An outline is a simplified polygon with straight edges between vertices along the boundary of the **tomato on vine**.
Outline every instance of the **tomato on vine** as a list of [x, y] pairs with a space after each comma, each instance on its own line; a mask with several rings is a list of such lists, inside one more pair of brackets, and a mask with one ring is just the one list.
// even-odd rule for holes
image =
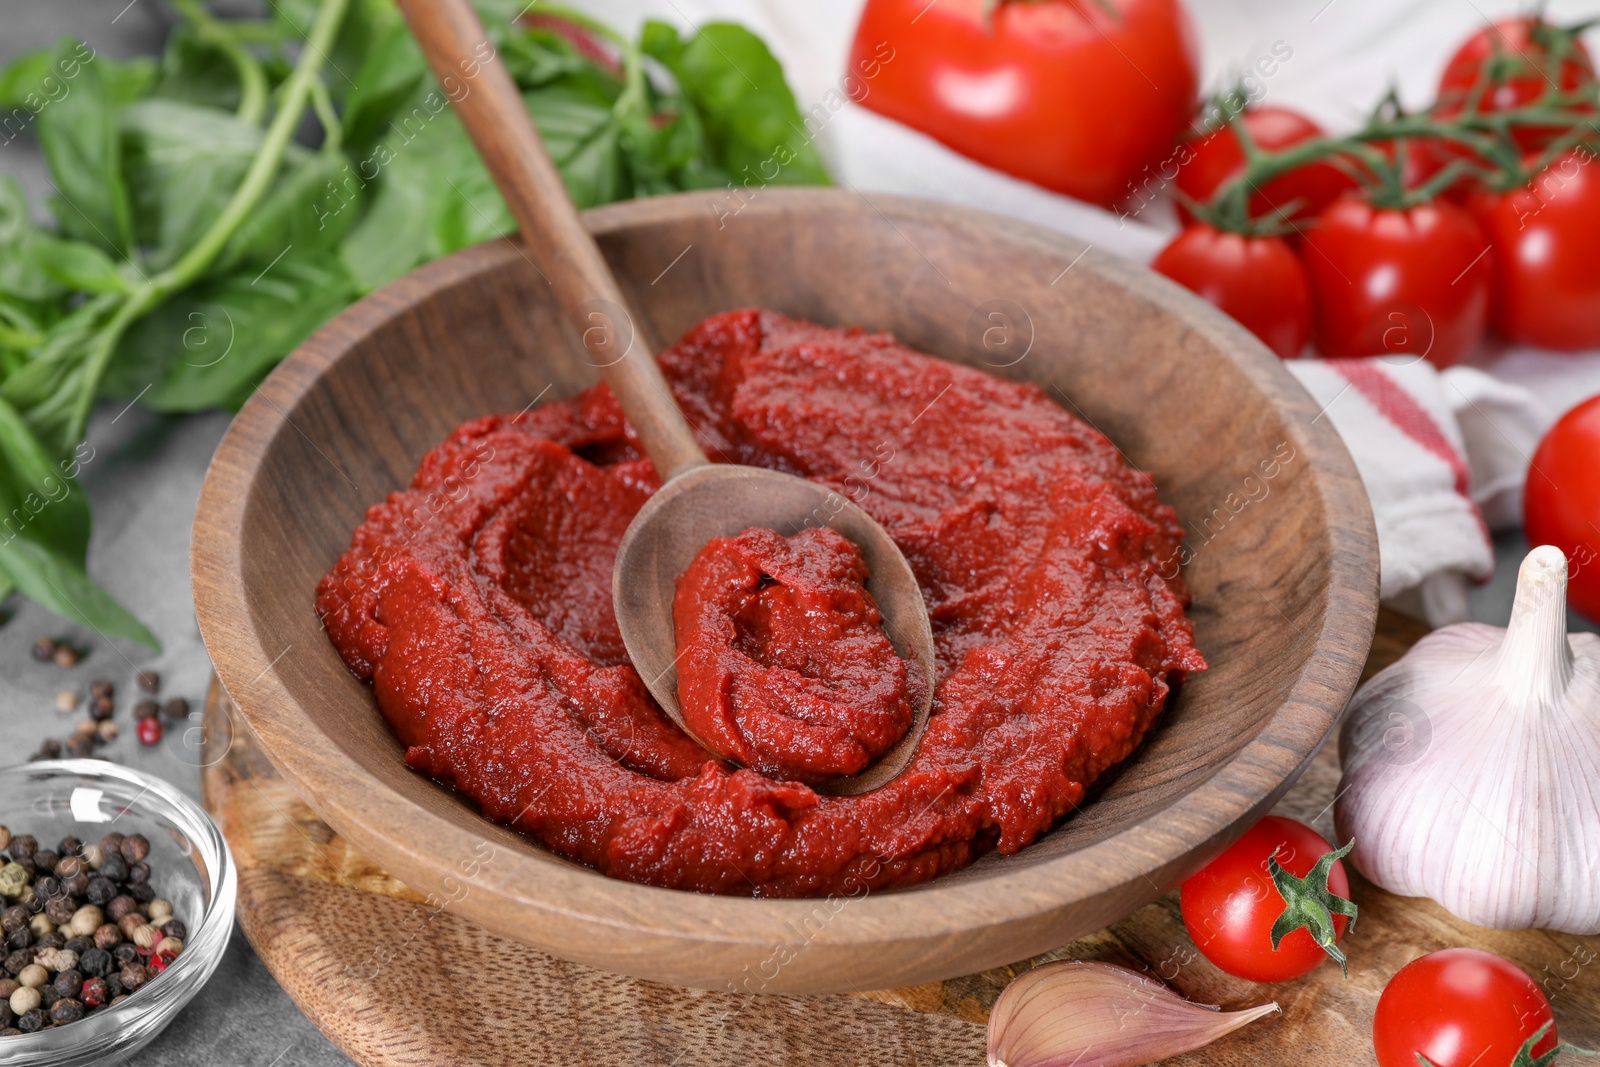
[[1536, 448], [1525, 483], [1523, 500], [1525, 532], [1531, 544], [1549, 544], [1561, 549], [1569, 560], [1568, 598], [1572, 608], [1594, 621], [1600, 621], [1600, 395], [1580, 404], [1560, 418]]
[[1251, 236], [1222, 231], [1206, 223], [1196, 222], [1189, 225], [1152, 260], [1151, 268], [1192, 290], [1246, 327], [1282, 358], [1298, 356], [1308, 340], [1311, 326], [1311, 299], [1305, 273], [1298, 256], [1285, 238], [1271, 235]]
[[1380, 1067], [1501, 1067], [1534, 1067], [1569, 1046], [1559, 1046], [1550, 1001], [1526, 973], [1506, 959], [1477, 949], [1455, 948], [1430, 953], [1408, 964], [1391, 979], [1380, 998], [1373, 1022], [1374, 1049]]
[[[1529, 107], [1557, 94], [1574, 92], [1594, 83], [1595, 69], [1588, 50], [1572, 29], [1556, 26], [1537, 16], [1514, 16], [1497, 21], [1469, 37], [1449, 59], [1439, 81], [1437, 114], [1445, 118], [1459, 114], [1469, 102], [1476, 102], [1477, 111], [1493, 114]], [[1524, 150], [1541, 148], [1565, 129], [1525, 125], [1513, 131], [1513, 137]], [[1575, 101], [1577, 110], [1593, 111], [1593, 105]]]
[[1305, 236], [1303, 259], [1312, 292], [1315, 343], [1324, 356], [1409, 355], [1426, 358], [1441, 369], [1459, 362], [1484, 336], [1494, 272], [1492, 253], [1479, 226], [1465, 209], [1443, 198], [1407, 207], [1381, 207], [1350, 193], [1328, 206]]
[[1348, 899], [1349, 881], [1341, 861], [1354, 843], [1335, 851], [1314, 830], [1289, 818], [1266, 816], [1217, 859], [1184, 882], [1180, 891], [1180, 906], [1186, 929], [1204, 956], [1229, 974], [1259, 982], [1281, 982], [1304, 975], [1330, 956], [1347, 969], [1346, 957], [1336, 944], [1356, 918], [1357, 906]]
[[[1249, 198], [1249, 217], [1263, 219], [1277, 211], [1290, 220], [1313, 217], [1340, 194], [1355, 187], [1356, 181], [1332, 162], [1314, 162], [1262, 183]], [[1180, 154], [1175, 185], [1183, 195], [1195, 202], [1208, 202], [1221, 186], [1244, 173], [1246, 153], [1232, 124], [1198, 134], [1186, 141]], [[1246, 109], [1240, 117], [1246, 134], [1257, 148], [1269, 151], [1285, 149], [1323, 136], [1323, 131], [1313, 120], [1289, 108], [1267, 105]], [[1178, 211], [1185, 223], [1194, 217], [1180, 200]]]

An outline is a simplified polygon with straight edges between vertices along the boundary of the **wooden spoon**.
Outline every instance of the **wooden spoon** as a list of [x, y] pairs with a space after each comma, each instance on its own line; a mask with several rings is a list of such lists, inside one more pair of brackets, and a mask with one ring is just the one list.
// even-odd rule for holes
[[868, 586], [883, 616], [885, 633], [910, 669], [922, 673], [912, 726], [898, 743], [861, 774], [826, 783], [819, 791], [849, 795], [876, 789], [897, 775], [914, 755], [930, 713], [934, 679], [933, 638], [918, 583], [901, 552], [881, 526], [837, 492], [797, 477], [755, 467], [709, 463], [673, 398], [653, 356], [636, 329], [624, 295], [579, 216], [512, 82], [468, 0], [400, 0], [399, 7], [520, 227], [523, 247], [553, 290], [593, 362], [616, 397], [663, 483], [631, 523], [620, 543], [613, 573], [614, 608], [630, 659], [658, 702], [684, 731], [704, 743], [686, 723], [677, 699], [676, 649], [672, 610], [676, 581], [709, 539], [763, 526], [788, 536], [807, 526], [828, 525], [860, 547], [869, 573]]

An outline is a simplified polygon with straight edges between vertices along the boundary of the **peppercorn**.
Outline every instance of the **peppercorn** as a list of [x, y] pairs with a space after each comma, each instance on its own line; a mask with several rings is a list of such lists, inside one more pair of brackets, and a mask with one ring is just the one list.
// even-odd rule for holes
[[29, 948], [33, 942], [33, 937], [29, 929], [24, 926], [7, 932], [5, 938], [5, 944], [8, 950], [20, 950]]
[[47, 983], [37, 988], [41, 999], [41, 1007], [47, 1010], [55, 1004], [62, 997], [51, 984]]
[[148, 951], [153, 949], [159, 934], [156, 928], [148, 924], [143, 924], [135, 929], [129, 939], [139, 948]]
[[138, 902], [125, 893], [114, 898], [106, 908], [106, 914], [109, 921], [119, 923], [127, 916], [138, 912], [139, 908]]
[[121, 732], [116, 722], [107, 720], [100, 723], [97, 732], [98, 739], [103, 743], [109, 743], [117, 738]]
[[147, 693], [156, 693], [160, 686], [160, 676], [156, 671], [142, 670], [136, 675], [136, 683], [139, 689]]
[[159, 925], [172, 917], [173, 913], [173, 906], [170, 901], [163, 898], [158, 898], [150, 902], [147, 909], [148, 915], [152, 922]]
[[[54, 874], [64, 879], [72, 875], [86, 872], [87, 865], [80, 856], [68, 855], [59, 858], [53, 865]], [[44, 860], [38, 859], [41, 864]], [[43, 852], [38, 855], [43, 857]]]
[[49, 1016], [41, 1009], [37, 1007], [20, 1015], [17, 1021], [17, 1029], [23, 1033], [33, 1033], [45, 1029], [49, 1024]]
[[66, 969], [57, 974], [52, 984], [57, 992], [64, 997], [75, 998], [79, 995], [84, 981], [84, 975], [77, 969]]
[[119, 964], [118, 971], [121, 965], [131, 962], [137, 962], [141, 957], [136, 947], [128, 942], [123, 942], [114, 947], [111, 951], [112, 958]]
[[30, 855], [25, 857], [14, 857], [12, 861], [22, 868], [29, 879], [33, 878], [38, 874], [33, 857]]
[[0, 896], [14, 900], [20, 895], [23, 888], [30, 880], [30, 875], [26, 868], [17, 862], [12, 862], [0, 867]]
[[89, 879], [86, 896], [90, 903], [104, 908], [118, 894], [115, 884], [108, 878], [101, 876], [97, 876]]
[[118, 962], [109, 950], [98, 947], [88, 949], [79, 957], [79, 970], [86, 975], [94, 977], [105, 977], [117, 969]]
[[9, 851], [13, 860], [19, 860], [25, 857], [31, 857], [37, 850], [38, 846], [36, 836], [29, 834], [22, 834], [14, 837], [9, 843]]
[[104, 923], [104, 915], [102, 909], [94, 904], [87, 904], [77, 909], [69, 922], [74, 934], [81, 937], [90, 937]]
[[118, 923], [119, 930], [127, 940], [131, 940], [135, 930], [146, 924], [142, 914], [135, 912], [123, 917]]
[[122, 986], [119, 974], [113, 973], [105, 977], [109, 999], [108, 1003], [114, 1003], [128, 992]]
[[105, 1004], [109, 998], [107, 982], [101, 977], [92, 977], [84, 981], [80, 995], [85, 1006], [92, 1009]]
[[45, 759], [56, 759], [61, 755], [62, 749], [61, 743], [54, 739], [47, 739], [40, 744], [39, 755]]
[[53, 1021], [58, 1025], [62, 1025], [77, 1021], [83, 1018], [85, 1014], [85, 1008], [83, 1003], [76, 999], [70, 998], [64, 998], [52, 1005], [50, 1014]]
[[92, 682], [90, 686], [90, 693], [92, 697], [112, 697], [114, 694], [114, 685], [111, 681], [104, 679], [99, 679]]
[[32, 647], [31, 654], [36, 661], [47, 662], [53, 659], [58, 644], [52, 639], [47, 637], [38, 638]]
[[157, 944], [156, 954], [173, 958], [181, 954], [185, 947], [183, 939], [177, 937], [167, 936], [161, 938]]
[[103, 722], [109, 720], [114, 715], [114, 703], [110, 697], [96, 697], [90, 702], [89, 709], [90, 717], [97, 722]]
[[39, 951], [60, 949], [66, 947], [65, 940], [61, 934], [53, 929], [38, 936], [35, 941], [34, 949], [36, 956]]
[[150, 971], [143, 963], [128, 963], [123, 967], [118, 976], [123, 987], [130, 992], [135, 992], [145, 984], [150, 978]]
[[78, 705], [79, 697], [74, 690], [60, 690], [55, 697], [55, 706], [58, 712], [69, 713], [75, 710]]
[[41, 912], [34, 915], [30, 921], [29, 925], [38, 943], [43, 944], [45, 938], [55, 936], [55, 927], [47, 915]]
[[180, 719], [188, 717], [191, 709], [188, 701], [181, 697], [175, 697], [165, 702], [162, 708], [164, 715], [171, 719]]
[[174, 918], [161, 925], [162, 932], [166, 936], [182, 939], [187, 937], [187, 932], [185, 924], [179, 920]]
[[155, 888], [147, 883], [129, 885], [128, 891], [136, 900], [143, 904], [147, 904], [155, 898]]
[[56, 850], [60, 856], [78, 856], [82, 855], [83, 844], [81, 840], [73, 835], [68, 835], [61, 838]]
[[103, 851], [109, 856], [110, 854], [120, 852], [121, 845], [125, 838], [123, 834], [113, 831], [105, 835], [99, 843]]
[[38, 872], [52, 872], [59, 861], [60, 857], [53, 850], [41, 849], [34, 853], [33, 859]]
[[79, 955], [93, 947], [93, 943], [90, 938], [82, 936], [74, 936], [67, 939], [61, 947]]
[[123, 938], [121, 932], [115, 924], [105, 923], [95, 931], [93, 940], [96, 947], [103, 950], [109, 949], [122, 942]]
[[172, 957], [157, 952], [151, 955], [147, 962], [147, 966], [152, 976], [162, 973], [170, 964]]
[[65, 747], [66, 755], [72, 758], [86, 758], [92, 755], [95, 733], [75, 733], [68, 739]]
[[13, 952], [5, 957], [2, 966], [7, 973], [14, 977], [18, 975], [23, 969], [32, 963], [32, 953], [24, 950]]
[[138, 721], [136, 728], [136, 733], [139, 740], [145, 746], [154, 746], [160, 742], [164, 734], [164, 729], [159, 719], [155, 718], [148, 718]]
[[82, 657], [78, 649], [68, 644], [58, 642], [55, 647], [51, 658], [56, 665], [63, 669], [70, 669], [78, 665]]
[[20, 905], [11, 905], [0, 912], [0, 928], [8, 933], [19, 928], [25, 928], [28, 924], [31, 917], [27, 909]]
[[141, 722], [145, 720], [154, 718], [159, 714], [160, 706], [155, 700], [144, 700], [137, 703], [133, 710], [133, 716], [136, 722]]
[[46, 966], [36, 962], [25, 966], [16, 977], [19, 985], [29, 988], [36, 988], [44, 985], [48, 978], [48, 972]]
[[41, 996], [35, 988], [23, 986], [16, 990], [8, 1000], [8, 1005], [13, 1012], [20, 1016], [39, 1007], [41, 1000]]
[[70, 896], [64, 893], [47, 899], [44, 913], [52, 922], [59, 926], [69, 923], [76, 910], [76, 906]]
[[149, 853], [150, 847], [148, 839], [142, 834], [133, 834], [125, 837], [121, 842], [120, 853], [131, 864], [136, 864], [146, 859]]
[[0, 980], [0, 1001], [8, 1000], [10, 996], [21, 985], [13, 978], [8, 977]]

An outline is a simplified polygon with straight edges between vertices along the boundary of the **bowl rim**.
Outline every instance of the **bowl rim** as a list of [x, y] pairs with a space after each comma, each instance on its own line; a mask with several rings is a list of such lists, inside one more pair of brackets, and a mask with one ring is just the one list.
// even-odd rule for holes
[[[206, 872], [208, 898], [198, 923], [194, 923], [180, 953], [166, 969], [150, 981], [151, 997], [129, 996], [127, 1000], [73, 1023], [32, 1033], [0, 1038], [0, 1056], [37, 1055], [43, 1063], [99, 1040], [106, 1051], [132, 1051], [120, 1043], [123, 1034], [140, 1047], [154, 1036], [200, 991], [218, 966], [232, 937], [238, 874], [229, 844], [216, 821], [203, 807], [167, 780], [130, 767], [103, 760], [83, 758], [31, 761], [0, 768], [0, 776], [22, 779], [42, 773], [93, 780], [114, 780], [138, 788], [135, 801], [152, 796], [179, 819], [162, 812], [160, 817], [172, 823], [216, 859]], [[139, 1027], [139, 1022], [154, 1016], [164, 1016], [155, 1028]]]
[[[1146, 269], [1069, 237], [988, 212], [876, 192], [865, 206], [887, 219], [997, 234], [1079, 263], [1173, 313], [1222, 349], [1254, 352], [1234, 364], [1281, 414], [1290, 439], [1307, 454], [1327, 521], [1329, 602], [1311, 653], [1285, 700], [1247, 743], [1186, 796], [1214, 795], [1216, 804], [1172, 804], [1109, 836], [1035, 864], [1027, 891], [1000, 894], [985, 880], [937, 879], [903, 891], [863, 894], [814, 937], [831, 945], [915, 943], [1038, 920], [1070, 903], [1102, 896], [1126, 883], [1130, 856], [1145, 858], [1138, 871], [1173, 872], [1170, 886], [1210, 857], [1192, 858], [1195, 842], [1215, 841], [1214, 854], [1281, 797], [1335, 729], [1362, 670], [1376, 622], [1378, 591], [1376, 534], [1365, 491], [1348, 452], [1305, 390], [1253, 336], [1200, 298]], [[413, 802], [358, 765], [339, 757], [341, 749], [279, 680], [274, 657], [283, 654], [259, 632], [244, 590], [241, 537], [251, 486], [261, 471], [266, 445], [292, 423], [288, 415], [355, 342], [429, 296], [522, 253], [506, 239], [476, 245], [423, 265], [347, 308], [294, 351], [252, 395], [224, 435], [202, 486], [192, 538], [192, 575], [198, 624], [222, 685], [276, 768], [319, 815], [360, 849], [402, 855], [415, 867], [437, 866], [442, 858], [419, 843], [428, 833], [398, 839], [393, 832], [397, 806], [438, 835], [460, 834], [452, 820]], [[610, 879], [589, 867], [530, 854], [515, 856], [491, 877], [495, 892], [544, 913], [670, 940], [772, 947], [793, 938], [792, 923], [815, 908], [819, 898], [773, 899], [706, 895]], [[623, 202], [584, 212], [584, 221], [597, 236], [705, 212], [703, 190]], [[859, 210], [864, 196], [838, 188], [768, 188], [741, 209], [750, 214]], [[1263, 794], [1257, 782], [1265, 775], [1280, 784]]]

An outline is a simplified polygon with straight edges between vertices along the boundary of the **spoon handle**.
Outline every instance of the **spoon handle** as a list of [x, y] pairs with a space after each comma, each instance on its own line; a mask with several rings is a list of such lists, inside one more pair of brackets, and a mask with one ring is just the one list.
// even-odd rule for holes
[[398, 0], [401, 11], [520, 228], [521, 245], [555, 293], [569, 321], [639, 437], [664, 484], [680, 472], [708, 462], [671, 393], [646, 342], [640, 337], [626, 299], [578, 213], [511, 79], [468, 0]]

